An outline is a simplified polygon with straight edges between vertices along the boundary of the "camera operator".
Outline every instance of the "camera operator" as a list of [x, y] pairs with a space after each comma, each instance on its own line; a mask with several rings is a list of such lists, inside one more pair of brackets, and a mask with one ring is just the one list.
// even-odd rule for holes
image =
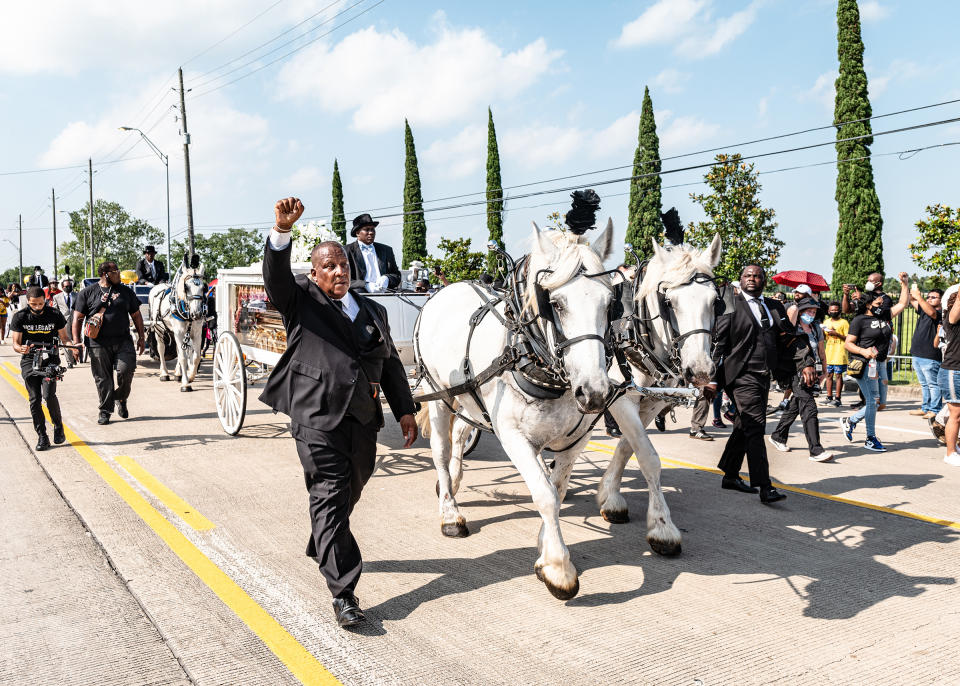
[[[34, 286], [27, 289], [27, 307], [19, 309], [12, 317], [11, 326], [14, 351], [21, 354], [21, 373], [29, 395], [29, 406], [35, 429], [38, 435], [37, 451], [47, 450], [50, 446], [41, 400], [46, 403], [54, 429], [54, 444], [63, 444], [65, 439], [59, 404], [56, 394], [57, 373], [61, 358], [56, 354], [55, 342], [58, 337], [62, 345], [71, 345], [66, 334], [66, 320], [58, 310], [47, 305], [42, 287]], [[52, 347], [53, 351], [40, 360], [36, 357]], [[66, 354], [69, 359], [72, 353], [68, 348]]]

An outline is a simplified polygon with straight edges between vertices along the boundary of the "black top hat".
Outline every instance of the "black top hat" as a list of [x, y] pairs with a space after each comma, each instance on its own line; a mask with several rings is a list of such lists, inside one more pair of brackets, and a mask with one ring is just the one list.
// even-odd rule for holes
[[154, 254], [157, 252], [154, 246], [150, 245], [146, 245], [143, 251], [143, 254], [151, 253]]
[[379, 221], [374, 221], [369, 213], [365, 213], [360, 215], [359, 215], [353, 219], [353, 225], [350, 233], [351, 237], [356, 237], [358, 230], [369, 225], [375, 227], [379, 225]]

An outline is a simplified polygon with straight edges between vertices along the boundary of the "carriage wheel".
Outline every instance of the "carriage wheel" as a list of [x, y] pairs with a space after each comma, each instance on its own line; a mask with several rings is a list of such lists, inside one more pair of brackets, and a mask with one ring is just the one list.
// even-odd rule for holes
[[247, 382], [244, 357], [237, 338], [232, 332], [226, 332], [219, 337], [213, 356], [213, 386], [218, 417], [225, 432], [229, 435], [237, 435], [242, 427], [245, 415]]
[[475, 449], [479, 442], [482, 431], [474, 427], [468, 435], [465, 445], [464, 453], [463, 454], [465, 458], [468, 455]]

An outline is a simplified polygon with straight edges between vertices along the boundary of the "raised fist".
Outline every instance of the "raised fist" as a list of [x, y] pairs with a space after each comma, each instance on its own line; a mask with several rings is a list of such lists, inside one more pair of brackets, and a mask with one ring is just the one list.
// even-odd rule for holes
[[842, 289], [843, 293], [848, 295], [850, 293], [851, 289], [851, 288], [850, 284], [843, 284]]
[[909, 277], [907, 273], [908, 272], [902, 271], [899, 274], [899, 278], [900, 282], [904, 284], [908, 283]]
[[290, 197], [278, 201], [275, 205], [276, 229], [283, 233], [289, 232], [293, 225], [302, 215], [304, 211], [304, 207], [301, 201], [297, 198]]

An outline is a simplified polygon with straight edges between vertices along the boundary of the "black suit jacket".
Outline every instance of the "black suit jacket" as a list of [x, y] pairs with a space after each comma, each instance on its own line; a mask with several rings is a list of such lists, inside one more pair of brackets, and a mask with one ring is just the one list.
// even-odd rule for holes
[[[304, 274], [294, 276], [290, 268], [291, 247], [277, 251], [267, 243], [263, 264], [264, 285], [270, 302], [282, 313], [287, 336], [287, 348], [270, 375], [260, 399], [275, 410], [287, 414], [296, 423], [322, 431], [329, 431], [340, 425], [354, 392], [371, 392], [356, 383], [360, 372], [360, 348], [353, 325], [326, 294]], [[383, 307], [357, 292], [352, 293], [378, 328], [383, 343], [366, 356], [383, 359], [381, 378], [368, 380], [380, 383], [395, 418], [416, 413], [406, 374], [390, 335], [386, 312]]]
[[[760, 327], [743, 295], [735, 296], [733, 311], [728, 311], [717, 318], [713, 359], [717, 369], [715, 380], [719, 388], [725, 387], [725, 383], [739, 376], [750, 358], [757, 344]], [[764, 296], [763, 300], [772, 317], [771, 325], [776, 343], [771, 371], [778, 380], [791, 376], [806, 367], [815, 364], [807, 342], [796, 335], [796, 326], [789, 321], [785, 308], [779, 301]]]
[[153, 263], [156, 271], [156, 279], [151, 276], [149, 267], [145, 258], [141, 258], [136, 265], [136, 272], [138, 283], [142, 283], [146, 282], [153, 283], [159, 283], [170, 279], [165, 269], [162, 261], [155, 259]]
[[[388, 279], [388, 288], [395, 289], [400, 285], [401, 277], [392, 248], [386, 245], [374, 242], [373, 244], [377, 258], [380, 275], [386, 275]], [[347, 255], [351, 273], [351, 279], [350, 288], [364, 292], [365, 288], [366, 265], [358, 241], [354, 241], [346, 246], [345, 250]]]

